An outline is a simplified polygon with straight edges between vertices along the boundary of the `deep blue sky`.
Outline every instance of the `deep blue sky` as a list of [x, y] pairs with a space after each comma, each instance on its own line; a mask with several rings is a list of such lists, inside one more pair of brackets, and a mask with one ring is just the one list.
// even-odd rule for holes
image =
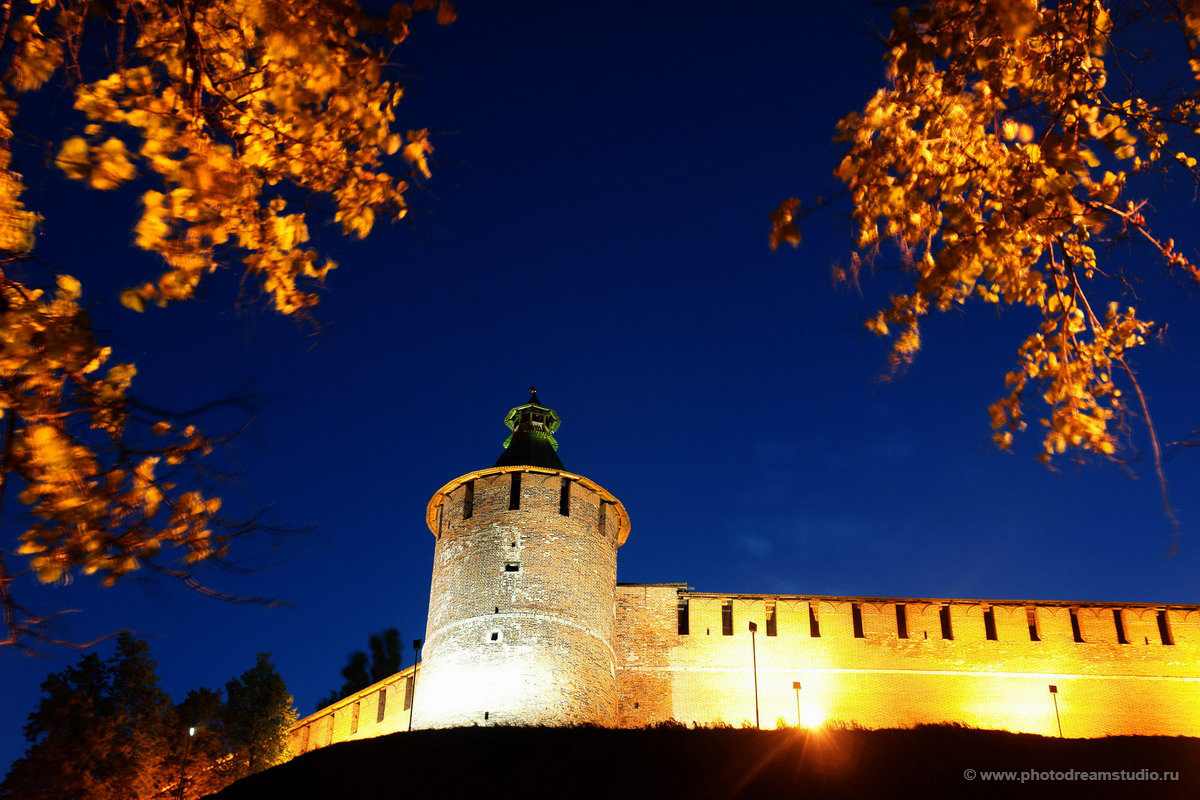
[[[339, 262], [316, 314], [326, 326], [318, 337], [266, 311], [233, 311], [237, 280], [218, 276], [197, 302], [139, 316], [115, 306], [116, 290], [154, 274], [155, 261], [129, 249], [136, 192], [100, 194], [51, 174], [33, 179], [31, 202], [48, 216], [38, 254], [82, 279], [98, 327], [141, 370], [134, 389], [151, 403], [178, 407], [247, 390], [264, 393], [256, 419], [227, 455], [242, 471], [229, 508], [271, 507], [278, 523], [316, 528], [285, 540], [266, 568], [246, 575], [210, 575], [218, 589], [290, 600], [286, 609], [225, 604], [173, 586], [135, 581], [101, 591], [82, 578], [66, 589], [18, 588], [44, 610], [83, 608], [61, 632], [82, 640], [126, 626], [150, 641], [166, 688], [177, 697], [198, 686], [220, 686], [269, 650], [305, 714], [340, 678], [346, 655], [379, 629], [395, 625], [407, 641], [423, 634], [433, 543], [422, 518], [429, 495], [447, 480], [495, 461], [507, 432], [500, 419], [533, 382], [563, 417], [560, 454], [568, 469], [596, 480], [625, 502], [634, 527], [618, 563], [622, 582], [682, 581], [712, 592], [1197, 602], [1200, 559], [1200, 451], [1184, 451], [1167, 464], [1186, 534], [1178, 557], [1164, 558], [1171, 539], [1151, 472], [1143, 462], [1134, 481], [1112, 464], [1062, 462], [1054, 472], [1034, 462], [1038, 441], [1028, 437], [1009, 455], [993, 449], [985, 408], [997, 397], [1031, 315], [974, 305], [930, 321], [919, 360], [900, 380], [881, 382], [888, 347], [860, 324], [901, 280], [886, 268], [864, 282], [863, 294], [831, 287], [830, 266], [847, 253], [852, 227], [843, 204], [808, 219], [799, 251], [769, 252], [767, 214], [783, 197], [829, 193], [839, 152], [832, 125], [881, 85], [880, 47], [872, 26], [886, 26], [886, 12], [867, 4], [639, 2], [593, 3], [463, 3], [454, 26], [420, 25], [398, 54], [408, 81], [403, 124], [434, 130], [434, 173], [409, 220], [353, 245], [327, 230], [319, 244]], [[1149, 284], [1139, 289], [1151, 318], [1171, 321], [1170, 337], [1135, 357], [1164, 440], [1200, 427], [1196, 292]], [[45, 677], [79, 658], [69, 650], [34, 659], [0, 650], [0, 768], [23, 751], [19, 731]], [[1190, 191], [1159, 205], [1181, 241], [1190, 231]], [[1119, 252], [1121, 263], [1161, 278], [1145, 252]]]

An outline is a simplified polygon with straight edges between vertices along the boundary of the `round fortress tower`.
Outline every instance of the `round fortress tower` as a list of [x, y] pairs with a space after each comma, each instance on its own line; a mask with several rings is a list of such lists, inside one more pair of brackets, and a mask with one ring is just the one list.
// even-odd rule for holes
[[413, 728], [428, 728], [496, 724], [610, 724], [616, 717], [615, 657], [614, 652], [616, 553], [630, 531], [629, 517], [619, 501], [595, 482], [564, 470], [553, 435], [561, 423], [556, 411], [540, 404], [534, 389], [529, 402], [510, 410], [504, 420], [513, 432], [495, 466], [458, 477], [438, 490], [427, 505], [427, 524], [436, 539], [425, 648], [413, 704]]

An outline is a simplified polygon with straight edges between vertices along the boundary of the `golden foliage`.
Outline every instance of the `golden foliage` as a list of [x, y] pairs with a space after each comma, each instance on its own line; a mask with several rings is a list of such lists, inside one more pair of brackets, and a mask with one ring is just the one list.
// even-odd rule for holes
[[[99, 576], [106, 585], [138, 567], [142, 558], [155, 555], [165, 544], [183, 547], [187, 562], [212, 556], [222, 541], [213, 537], [211, 524], [220, 502], [191, 492], [169, 497], [174, 485], [156, 476], [157, 465], [164, 459], [178, 463], [208, 450], [210, 444], [192, 427], [150, 455], [139, 456], [124, 450], [107, 459], [76, 430], [80, 427], [100, 432], [109, 442], [121, 443], [129, 415], [126, 393], [137, 370], [130, 364], [114, 364], [100, 377], [91, 377], [107, 363], [111, 350], [95, 344], [79, 305], [80, 284], [73, 276], [59, 275], [54, 295], [6, 281], [2, 288], [6, 309], [0, 334], [0, 410], [5, 415], [8, 470], [20, 477], [24, 487], [19, 497], [37, 519], [21, 536], [18, 553], [27, 556], [37, 577], [44, 582], [64, 581], [73, 568]], [[158, 427], [166, 434], [170, 426], [163, 421]]]
[[[1109, 81], [1114, 23], [1101, 0], [1076, 0], [1051, 4], [1030, 0], [940, 0], [920, 9], [895, 11], [886, 60], [888, 85], [838, 124], [838, 137], [850, 146], [835, 174], [849, 189], [859, 230], [851, 273], [887, 242], [898, 249], [914, 285], [866, 322], [869, 330], [893, 338], [893, 365], [908, 363], [920, 347], [919, 323], [926, 315], [974, 300], [1037, 309], [1042, 321], [1018, 349], [1018, 366], [1007, 375], [1008, 394], [989, 408], [997, 445], [1007, 449], [1015, 432], [1025, 429], [1024, 404], [1031, 389], [1047, 405], [1042, 461], [1071, 449], [1110, 455], [1118, 450], [1115, 421], [1125, 408], [1113, 375], [1119, 371], [1137, 388], [1124, 353], [1145, 342], [1155, 325], [1114, 302], [1098, 314], [1086, 293], [1109, 276], [1098, 265], [1098, 249], [1118, 237], [1133, 235], [1149, 243], [1182, 280], [1200, 284], [1200, 271], [1167, 241], [1156, 239], [1128, 185], [1131, 176], [1174, 163], [1196, 175], [1196, 160], [1184, 152], [1169, 152], [1168, 141], [1200, 133], [1196, 90], [1184, 91], [1165, 102], [1140, 96], [1127, 80]], [[1195, 50], [1200, 40], [1200, 2], [1164, 3], [1154, 12], [1183, 24], [1191, 71], [1200, 76]], [[788, 200], [773, 215], [772, 245], [799, 240], [795, 220], [799, 201]]]
[[[369, 33], [402, 40], [412, 11], [401, 3], [386, 21], [368, 17], [356, 5], [312, 0], [228, 0], [191, 6], [185, 16], [174, 3], [137, 2], [126, 9], [139, 20], [138, 36], [124, 68], [78, 87], [74, 106], [91, 120], [86, 137], [65, 140], [56, 162], [66, 174], [104, 190], [133, 179], [139, 170], [151, 174], [162, 187], [143, 194], [143, 213], [136, 227], [136, 246], [161, 254], [167, 268], [159, 280], [126, 291], [122, 302], [135, 309], [191, 297], [202, 279], [235, 253], [284, 314], [314, 306], [318, 297], [302, 284], [323, 280], [334, 263], [317, 264], [317, 253], [308, 247], [308, 213], [286, 186], [329, 199], [343, 231], [365, 238], [378, 218], [400, 219], [408, 212], [403, 198], [410, 177], [386, 172], [385, 159], [399, 150], [402, 134], [394, 129], [395, 111], [403, 88], [383, 78], [388, 53], [367, 43]], [[430, 177], [427, 155], [432, 150], [425, 131], [408, 131], [400, 165], [409, 162], [422, 177]], [[438, 20], [450, 21], [454, 10], [445, 3]], [[83, 35], [82, 19], [70, 30], [69, 38]], [[137, 149], [127, 152], [123, 137]]]
[[[336, 265], [307, 246], [314, 211], [356, 237], [368, 236], [376, 221], [404, 218], [410, 181], [430, 178], [431, 145], [426, 130], [401, 130], [395, 123], [403, 88], [386, 79], [390, 49], [407, 37], [414, 12], [430, 11], [441, 25], [453, 22], [457, 13], [450, 2], [395, 3], [385, 18], [367, 14], [352, 0], [115, 0], [26, 0], [0, 9], [0, 414], [4, 423], [0, 497], [11, 474], [20, 480], [19, 499], [37, 519], [21, 537], [19, 551], [42, 582], [68, 580], [75, 569], [110, 583], [152, 560], [165, 547], [177, 548], [185, 565], [223, 554], [227, 541], [219, 500], [176, 484], [177, 470], [211, 451], [211, 441], [191, 426], [178, 427], [165, 420], [137, 420], [158, 439], [154, 447], [130, 446], [132, 364], [107, 365], [112, 350], [98, 345], [79, 302], [83, 289], [78, 278], [64, 273], [35, 286], [7, 267], [32, 252], [40, 217], [22, 204], [23, 177], [12, 169], [13, 124], [21, 93], [42, 89], [55, 74], [74, 87], [74, 105], [86, 124], [59, 144], [54, 164], [67, 176], [104, 191], [135, 181], [146, 185], [132, 243], [163, 258], [164, 269], [157, 279], [122, 291], [119, 302], [134, 310], [192, 297], [201, 281], [220, 266], [238, 263], [283, 314], [301, 313], [318, 302], [314, 289]], [[0, 644], [34, 632], [36, 618], [6, 613]], [[11, 574], [0, 556], [0, 604], [8, 613], [21, 610], [10, 597]], [[112, 58], [92, 75], [101, 52]]]

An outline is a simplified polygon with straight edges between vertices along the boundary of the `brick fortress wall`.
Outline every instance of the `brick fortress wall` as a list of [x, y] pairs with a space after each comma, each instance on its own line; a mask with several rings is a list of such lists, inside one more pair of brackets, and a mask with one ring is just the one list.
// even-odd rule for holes
[[670, 719], [686, 722], [742, 724], [755, 718], [750, 622], [754, 621], [760, 715], [763, 727], [840, 721], [878, 728], [950, 721], [981, 727], [1057, 735], [1056, 698], [1064, 736], [1077, 737], [1130, 734], [1200, 735], [1200, 610], [1199, 606], [874, 598], [730, 595], [691, 592], [679, 584], [617, 586], [618, 725], [635, 727]]
[[407, 730], [414, 697], [415, 681], [419, 678], [420, 668], [411, 666], [395, 674], [298, 721], [289, 731], [287, 739], [290, 753], [293, 757], [333, 743], [373, 737]]

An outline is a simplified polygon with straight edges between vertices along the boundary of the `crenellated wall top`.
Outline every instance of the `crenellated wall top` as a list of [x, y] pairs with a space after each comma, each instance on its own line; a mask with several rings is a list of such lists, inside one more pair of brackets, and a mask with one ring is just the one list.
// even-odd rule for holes
[[610, 504], [616, 516], [618, 527], [617, 546], [623, 545], [628, 538], [631, 528], [630, 518], [623, 504], [611, 493], [590, 479], [580, 475], [566, 471], [532, 466], [495, 466], [471, 472], [460, 476], [448, 482], [436, 491], [427, 505], [426, 514], [427, 527], [436, 537], [438, 529], [437, 509], [455, 489], [469, 481], [504, 474], [517, 472], [559, 476], [566, 478], [596, 493], [602, 501]]
[[[1200, 613], [1200, 605], [1183, 603], [1160, 603], [1101, 601], [1006, 599], [903, 597], [855, 596], [842, 596], [783, 594], [698, 592], [682, 583], [644, 584], [657, 587], [676, 586], [679, 594], [694, 598], [713, 598], [749, 601], [759, 600], [772, 602], [791, 601], [823, 602], [832, 604], [857, 603], [865, 605], [891, 605], [899, 603], [910, 605], [1020, 606], [1079, 608], [1104, 608], [1169, 609], [1189, 614]], [[643, 584], [620, 583], [617, 588], [642, 586]]]

